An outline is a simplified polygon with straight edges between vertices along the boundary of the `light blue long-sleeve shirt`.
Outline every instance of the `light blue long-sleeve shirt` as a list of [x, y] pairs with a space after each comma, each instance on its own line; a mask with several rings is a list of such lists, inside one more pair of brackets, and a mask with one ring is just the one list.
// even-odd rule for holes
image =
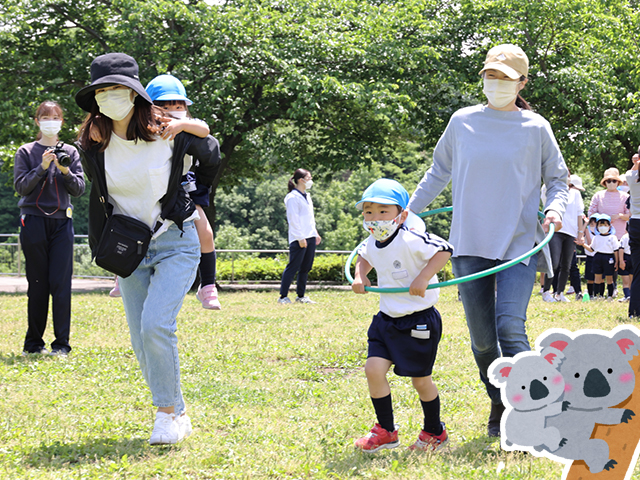
[[449, 240], [454, 246], [454, 256], [475, 256], [490, 259], [509, 260], [526, 253], [545, 237], [538, 219], [541, 183], [547, 185], [547, 201], [543, 211], [555, 210], [562, 217], [568, 199], [567, 168], [549, 123], [540, 115], [528, 110], [514, 111], [497, 111], [482, 104], [458, 110], [452, 117], [433, 154], [433, 164], [418, 185], [409, 202], [409, 209], [416, 213], [421, 212], [452, 181], [453, 215]]

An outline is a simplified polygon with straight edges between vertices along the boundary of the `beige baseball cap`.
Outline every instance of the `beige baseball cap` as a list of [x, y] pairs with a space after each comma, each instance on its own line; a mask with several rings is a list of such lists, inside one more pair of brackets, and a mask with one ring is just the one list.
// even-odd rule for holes
[[491, 69], [497, 70], [502, 72], [510, 78], [516, 80], [523, 76], [527, 77], [529, 64], [528, 57], [520, 47], [512, 44], [501, 44], [490, 49], [487, 54], [483, 69], [478, 73], [482, 74], [485, 71]]

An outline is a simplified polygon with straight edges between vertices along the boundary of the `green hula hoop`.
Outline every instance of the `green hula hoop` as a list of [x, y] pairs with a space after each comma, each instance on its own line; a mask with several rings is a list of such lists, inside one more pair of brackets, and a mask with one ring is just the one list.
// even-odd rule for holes
[[[501, 271], [511, 267], [532, 256], [537, 253], [549, 243], [555, 231], [555, 224], [551, 223], [547, 234], [543, 241], [528, 252], [508, 262], [477, 273], [454, 279], [429, 285], [426, 289], [431, 289], [449, 286], [478, 279]], [[352, 251], [346, 262], [344, 270], [345, 276], [351, 285], [354, 280], [351, 274], [350, 269], [360, 247], [365, 242], [363, 242]], [[409, 292], [409, 288], [393, 288], [371, 287], [365, 287], [365, 291], [388, 293], [405, 293]], [[449, 206], [420, 213], [418, 216], [422, 218], [441, 213], [452, 212], [453, 206]], [[543, 220], [544, 214], [540, 211], [538, 214]]]

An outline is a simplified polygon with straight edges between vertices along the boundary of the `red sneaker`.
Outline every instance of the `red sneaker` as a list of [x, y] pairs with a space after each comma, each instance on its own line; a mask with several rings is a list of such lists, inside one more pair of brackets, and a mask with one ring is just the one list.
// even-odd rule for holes
[[424, 430], [421, 431], [417, 440], [414, 444], [409, 447], [410, 450], [415, 451], [433, 452], [437, 451], [445, 445], [448, 441], [448, 435], [444, 423], [441, 422], [443, 429], [442, 433], [437, 436]]
[[374, 453], [384, 448], [391, 449], [399, 446], [398, 433], [398, 427], [396, 424], [393, 433], [386, 430], [376, 423], [369, 434], [355, 441], [355, 447], [360, 449], [365, 452], [370, 453]]

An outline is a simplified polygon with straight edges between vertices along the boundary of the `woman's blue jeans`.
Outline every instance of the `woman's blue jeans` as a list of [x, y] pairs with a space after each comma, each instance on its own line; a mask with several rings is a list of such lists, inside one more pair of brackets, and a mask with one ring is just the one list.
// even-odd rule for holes
[[131, 342], [145, 380], [151, 391], [154, 405], [158, 407], [175, 407], [175, 413], [179, 415], [186, 411], [181, 389], [176, 318], [185, 296], [193, 283], [200, 257], [200, 247], [193, 220], [183, 224], [184, 234], [174, 224], [157, 238], [152, 239], [146, 256], [134, 272], [128, 278], [118, 278], [131, 338]]
[[[521, 263], [492, 275], [464, 283], [458, 285], [469, 329], [472, 349], [481, 379], [485, 386], [493, 404], [501, 404], [500, 390], [488, 381], [487, 371], [492, 362], [501, 356], [511, 357], [522, 351], [529, 351], [530, 347], [525, 327], [527, 307], [531, 296], [536, 275], [537, 255], [530, 257], [529, 266]], [[453, 273], [457, 278], [480, 272], [507, 262], [507, 260], [492, 260], [479, 257], [461, 256], [452, 258]]]

